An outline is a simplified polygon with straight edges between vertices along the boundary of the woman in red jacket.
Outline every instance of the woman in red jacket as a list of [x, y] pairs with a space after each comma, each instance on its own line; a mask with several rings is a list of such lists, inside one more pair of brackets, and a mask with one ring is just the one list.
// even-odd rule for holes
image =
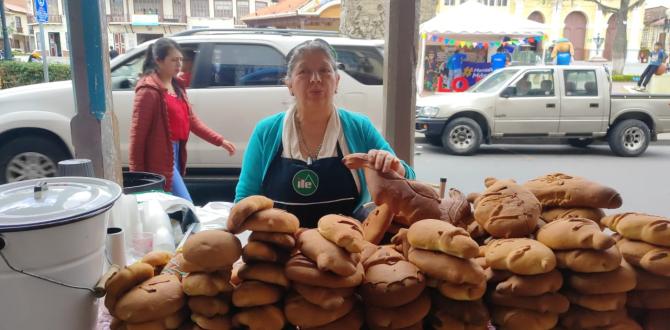
[[179, 84], [176, 78], [180, 70], [183, 58], [179, 45], [169, 38], [160, 38], [147, 49], [143, 69], [143, 76], [136, 86], [130, 140], [130, 170], [157, 173], [166, 176], [165, 190], [190, 201], [191, 199], [182, 177], [185, 171], [187, 154], [186, 147], [190, 131], [213, 145], [224, 147], [232, 156], [235, 151], [235, 146], [205, 125], [193, 112], [187, 98], [185, 89]]

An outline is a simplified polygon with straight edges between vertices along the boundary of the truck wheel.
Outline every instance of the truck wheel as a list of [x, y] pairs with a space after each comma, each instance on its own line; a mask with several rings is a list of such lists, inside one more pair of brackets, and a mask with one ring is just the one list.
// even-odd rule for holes
[[617, 123], [610, 131], [608, 137], [608, 141], [611, 149], [616, 155], [626, 157], [633, 157], [641, 155], [647, 148], [649, 144], [651, 135], [649, 127], [642, 121], [634, 119], [629, 119]]
[[573, 138], [575, 139], [570, 139], [568, 140], [568, 144], [574, 147], [583, 148], [587, 147], [595, 141], [591, 138]]
[[8, 142], [0, 147], [0, 183], [5, 183], [31, 179], [56, 176], [57, 172], [57, 166], [58, 162], [68, 158], [67, 152], [63, 150], [59, 144], [43, 137], [34, 136], [30, 137], [20, 137]]
[[442, 144], [447, 153], [455, 155], [472, 155], [478, 150], [482, 140], [482, 131], [480, 126], [475, 120], [465, 117], [461, 117], [450, 121], [446, 126], [442, 136]]
[[442, 146], [442, 137], [439, 135], [426, 135], [426, 139], [429, 143], [430, 144], [436, 146]]

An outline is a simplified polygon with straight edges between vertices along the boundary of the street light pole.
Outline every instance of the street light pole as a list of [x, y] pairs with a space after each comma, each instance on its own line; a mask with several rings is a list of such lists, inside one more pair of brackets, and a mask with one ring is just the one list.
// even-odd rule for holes
[[7, 26], [6, 22], [5, 11], [4, 0], [0, 0], [0, 14], [2, 31], [3, 41], [4, 54], [3, 59], [8, 60], [12, 60], [12, 52], [8, 34]]

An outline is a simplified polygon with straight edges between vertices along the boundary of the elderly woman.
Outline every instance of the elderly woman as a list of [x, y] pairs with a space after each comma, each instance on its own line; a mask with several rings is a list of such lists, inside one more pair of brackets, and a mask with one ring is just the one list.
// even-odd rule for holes
[[321, 216], [328, 214], [342, 214], [352, 216], [355, 210], [370, 199], [362, 171], [350, 171], [342, 163], [343, 156], [352, 153], [366, 153], [373, 158], [376, 168], [383, 171], [394, 171], [408, 178], [414, 178], [414, 172], [407, 164], [397, 158], [389, 145], [365, 116], [335, 107], [334, 100], [340, 78], [335, 60], [335, 53], [327, 42], [317, 39], [298, 45], [290, 55], [285, 82], [291, 94], [295, 99], [295, 104], [287, 111], [269, 117], [258, 123], [253, 133], [244, 156], [240, 178], [236, 190], [235, 202], [251, 195], [261, 194], [275, 201], [275, 207], [284, 209], [296, 215], [301, 220], [301, 227], [314, 228]]

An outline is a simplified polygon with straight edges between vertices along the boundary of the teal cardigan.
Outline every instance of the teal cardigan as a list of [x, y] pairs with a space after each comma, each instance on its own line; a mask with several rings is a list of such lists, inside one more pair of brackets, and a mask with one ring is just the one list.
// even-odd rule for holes
[[[264, 119], [258, 123], [253, 132], [244, 155], [240, 177], [236, 189], [235, 203], [248, 196], [261, 194], [261, 186], [270, 165], [277, 153], [282, 143], [282, 135], [285, 112], [283, 112]], [[341, 121], [341, 125], [348, 148], [351, 153], [367, 153], [370, 149], [385, 150], [395, 154], [388, 143], [375, 128], [367, 117], [361, 114], [348, 111], [339, 108], [337, 112]], [[370, 197], [362, 170], [357, 171], [361, 187], [361, 192], [358, 207], [370, 201]], [[405, 169], [405, 178], [414, 179], [415, 175], [413, 169], [403, 161], [402, 164]]]

